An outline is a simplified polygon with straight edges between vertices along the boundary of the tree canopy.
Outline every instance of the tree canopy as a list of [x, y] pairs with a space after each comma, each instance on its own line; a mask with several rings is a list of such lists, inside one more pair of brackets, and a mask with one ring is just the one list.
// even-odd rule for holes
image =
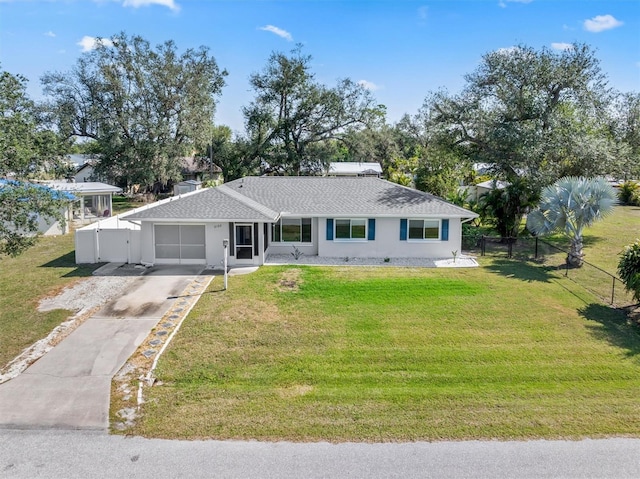
[[49, 106], [60, 131], [68, 137], [74, 136], [95, 140], [102, 158], [95, 168], [96, 173], [126, 187], [137, 184], [147, 187], [180, 179], [180, 158], [206, 146], [211, 139], [216, 100], [224, 84], [225, 71], [221, 71], [206, 47], [191, 49], [179, 54], [174, 41], [167, 41], [153, 49], [148, 41], [139, 36], [131, 36], [121, 33], [106, 41], [98, 40], [96, 49], [83, 54], [69, 73], [49, 72], [42, 78], [45, 94], [51, 98]]
[[348, 79], [340, 80], [333, 89], [315, 81], [310, 64], [311, 56], [302, 53], [302, 47], [298, 46], [288, 54], [275, 51], [269, 58], [263, 71], [250, 76], [250, 82], [255, 94], [253, 102], [243, 110], [250, 149], [248, 153], [252, 158], [258, 158], [273, 172], [297, 175], [321, 170], [335, 149], [334, 139], [340, 141], [350, 132], [364, 127], [379, 118], [383, 110], [375, 103], [372, 94], [362, 86]]
[[56, 192], [37, 185], [31, 184], [25, 180], [46, 176], [56, 170], [62, 159], [60, 151], [63, 147], [56, 134], [44, 128], [37, 113], [36, 104], [26, 95], [26, 78], [4, 71], [0, 72], [0, 177], [12, 176], [13, 180], [0, 180], [0, 255], [18, 255], [37, 241], [38, 223], [39, 218], [50, 221], [57, 220], [65, 222], [61, 210], [68, 202]]
[[37, 106], [28, 96], [26, 92], [27, 79], [20, 75], [15, 75], [5, 71], [0, 71], [0, 176], [5, 177], [9, 175], [18, 179], [33, 178], [42, 178], [56, 173], [61, 167], [64, 154], [71, 143], [63, 141], [54, 131], [46, 129], [41, 112]]
[[466, 86], [460, 94], [452, 96], [440, 91], [424, 106], [433, 112], [435, 122], [445, 126], [457, 143], [465, 146], [470, 157], [477, 162], [489, 163], [500, 178], [509, 181], [517, 177], [526, 177], [532, 182], [544, 186], [567, 174], [592, 176], [604, 173], [611, 163], [611, 146], [607, 140], [604, 126], [597, 121], [605, 111], [610, 97], [599, 63], [592, 50], [586, 45], [574, 44], [572, 48], [558, 52], [544, 48], [537, 51], [525, 45], [486, 54], [478, 68], [466, 76]]

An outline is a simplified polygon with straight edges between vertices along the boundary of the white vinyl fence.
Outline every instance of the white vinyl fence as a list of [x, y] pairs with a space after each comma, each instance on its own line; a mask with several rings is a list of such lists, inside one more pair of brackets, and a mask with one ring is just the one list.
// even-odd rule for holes
[[115, 217], [100, 221], [76, 230], [75, 235], [75, 258], [77, 263], [121, 262], [126, 263], [138, 263], [141, 257], [140, 246], [140, 226], [136, 224]]

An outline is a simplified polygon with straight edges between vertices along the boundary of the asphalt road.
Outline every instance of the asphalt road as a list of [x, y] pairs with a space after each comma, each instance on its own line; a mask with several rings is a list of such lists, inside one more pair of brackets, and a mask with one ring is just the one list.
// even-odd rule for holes
[[284, 443], [149, 440], [137, 437], [128, 438], [87, 431], [25, 430], [0, 430], [0, 477], [13, 478], [248, 478], [497, 478], [640, 478], [640, 439], [617, 439], [570, 441], [409, 443], [405, 444], [339, 444], [317, 443], [308, 444]]

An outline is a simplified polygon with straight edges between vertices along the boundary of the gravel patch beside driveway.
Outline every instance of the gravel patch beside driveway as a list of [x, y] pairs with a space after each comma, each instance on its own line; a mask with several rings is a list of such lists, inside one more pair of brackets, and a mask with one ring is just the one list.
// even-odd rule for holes
[[53, 299], [45, 307], [54, 307], [63, 303], [66, 310], [72, 305], [81, 311], [96, 310], [103, 304], [102, 309], [78, 326], [75, 330], [18, 376], [0, 385], [0, 427], [86, 429], [107, 430], [111, 378], [149, 334], [152, 329], [169, 309], [178, 296], [200, 273], [201, 267], [159, 268], [137, 277], [90, 278], [61, 293], [62, 299]]

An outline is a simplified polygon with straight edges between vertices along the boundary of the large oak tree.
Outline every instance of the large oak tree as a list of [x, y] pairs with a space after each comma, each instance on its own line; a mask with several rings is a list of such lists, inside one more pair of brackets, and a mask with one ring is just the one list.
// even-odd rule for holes
[[429, 97], [422, 109], [429, 111], [434, 124], [451, 136], [455, 147], [462, 147], [465, 156], [472, 162], [489, 163], [495, 177], [519, 185], [521, 191], [529, 190], [531, 195], [511, 195], [512, 200], [521, 203], [509, 208], [521, 217], [510, 218], [510, 223], [519, 224], [524, 208], [519, 207], [540, 193], [541, 189], [561, 177], [569, 175], [590, 177], [605, 174], [612, 170], [617, 159], [615, 143], [608, 132], [607, 109], [612, 96], [593, 50], [585, 44], [574, 44], [570, 49], [555, 51], [545, 48], [537, 50], [527, 46], [519, 46], [486, 54], [477, 69], [465, 77], [466, 84], [461, 93], [455, 95], [439, 92]]
[[56, 117], [60, 131], [67, 135], [95, 140], [102, 157], [95, 170], [98, 175], [114, 179], [119, 185], [127, 187], [136, 184], [149, 188], [156, 184], [164, 184], [169, 180], [181, 179], [179, 159], [201, 149], [210, 142], [217, 96], [224, 85], [225, 71], [221, 71], [206, 47], [187, 50], [180, 54], [174, 42], [168, 41], [154, 48], [141, 36], [131, 36], [121, 33], [108, 41], [98, 39], [95, 50], [84, 53], [70, 72], [48, 72], [42, 79], [45, 93], [51, 98], [50, 106]]
[[297, 175], [322, 170], [331, 155], [335, 153], [335, 141], [341, 141], [351, 132], [362, 128], [379, 118], [383, 108], [376, 104], [369, 90], [348, 79], [339, 80], [335, 87], [328, 87], [316, 81], [311, 71], [310, 56], [303, 54], [300, 45], [288, 54], [277, 52], [271, 55], [264, 70], [251, 76], [250, 83], [255, 92], [253, 103], [243, 109], [249, 145], [248, 155], [261, 161], [265, 167], [276, 173]]

